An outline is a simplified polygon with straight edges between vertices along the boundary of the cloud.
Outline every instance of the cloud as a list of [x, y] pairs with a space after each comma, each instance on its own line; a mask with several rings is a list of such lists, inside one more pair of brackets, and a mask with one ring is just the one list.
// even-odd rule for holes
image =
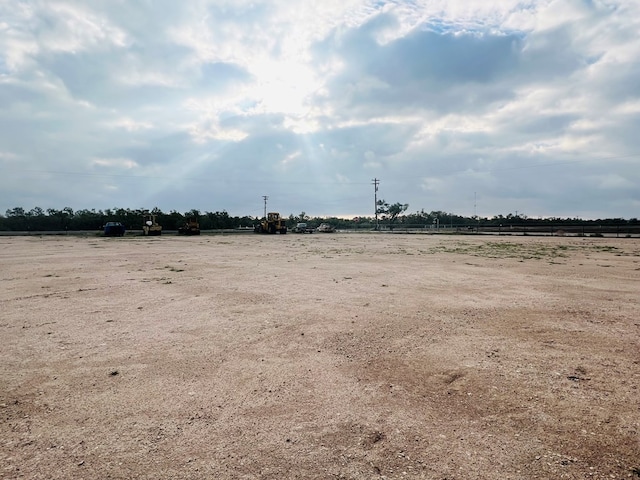
[[226, 210], [235, 214], [260, 214], [265, 193], [282, 213], [371, 214], [372, 178], [378, 178], [386, 200], [410, 203], [410, 210], [433, 209], [472, 215], [475, 194], [479, 214], [492, 215], [516, 210], [541, 215], [637, 216], [635, 186], [640, 180], [640, 95], [636, 87], [640, 72], [640, 6], [636, 2], [606, 1], [501, 0], [493, 3], [462, 0], [329, 0], [315, 3], [280, 0], [127, 1], [27, 0], [0, 5], [0, 186], [3, 192], [0, 210], [17, 206], [96, 208], [149, 205], [167, 209]]
[[123, 158], [96, 158], [92, 160], [92, 166], [102, 168], [114, 167], [119, 168], [123, 168], [127, 170], [131, 170], [139, 166], [134, 160]]

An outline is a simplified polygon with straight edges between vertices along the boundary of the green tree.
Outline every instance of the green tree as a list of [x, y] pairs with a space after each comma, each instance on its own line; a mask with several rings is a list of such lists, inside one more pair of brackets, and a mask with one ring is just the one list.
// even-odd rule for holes
[[41, 207], [37, 207], [37, 206], [33, 208], [29, 213], [32, 217], [40, 217], [45, 216], [45, 212]]
[[76, 211], [74, 214], [70, 224], [70, 229], [77, 230], [94, 230], [102, 228], [103, 224], [101, 212], [96, 212], [95, 209], [87, 210], [89, 209], [82, 209]]
[[12, 209], [8, 209], [6, 212], [6, 216], [9, 217], [23, 217], [25, 216], [25, 212], [24, 208], [20, 207], [16, 207]]
[[382, 215], [382, 219], [387, 221], [391, 228], [400, 215], [408, 209], [409, 205], [407, 204], [396, 203], [394, 204], [389, 204], [383, 200], [378, 200], [378, 206], [377, 213]]

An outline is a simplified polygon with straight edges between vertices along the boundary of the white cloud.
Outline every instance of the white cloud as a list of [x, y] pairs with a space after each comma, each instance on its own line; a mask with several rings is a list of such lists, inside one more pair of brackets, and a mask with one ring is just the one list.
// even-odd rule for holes
[[91, 162], [91, 166], [97, 167], [120, 168], [127, 170], [135, 169], [140, 166], [136, 162], [130, 159], [124, 158], [94, 158]]
[[629, 189], [636, 188], [636, 185], [631, 181], [629, 179], [617, 174], [605, 174], [603, 175], [593, 176], [589, 178], [595, 188], [603, 190], [618, 189], [625, 190]]
[[147, 130], [153, 128], [153, 124], [150, 122], [140, 121], [136, 121], [130, 118], [126, 117], [122, 117], [114, 121], [105, 123], [107, 126], [112, 128], [123, 129], [127, 131], [132, 132]]
[[[20, 159], [26, 171], [54, 172], [58, 181], [34, 174], [33, 184], [54, 207], [63, 202], [77, 208], [114, 206], [99, 175], [123, 175], [136, 184], [122, 200], [135, 205], [156, 200], [163, 209], [211, 209], [243, 214], [253, 192], [239, 186], [252, 182], [278, 190], [286, 209], [297, 211], [301, 202], [331, 214], [367, 214], [371, 209], [370, 179], [380, 177], [387, 200], [409, 203], [412, 211], [432, 207], [468, 214], [470, 202], [449, 186], [478, 192], [490, 214], [504, 213], [515, 204], [553, 215], [555, 211], [611, 212], [610, 216], [635, 216], [629, 185], [640, 183], [639, 94], [636, 82], [640, 75], [640, 3], [620, 0], [502, 0], [491, 2], [460, 0], [328, 0], [324, 2], [293, 2], [286, 0], [107, 1], [27, 0], [0, 5], [0, 169]], [[33, 199], [14, 185], [15, 170], [0, 173], [5, 209]], [[83, 190], [64, 187], [74, 175], [91, 173]], [[206, 178], [217, 187], [200, 190], [197, 183]], [[153, 175], [167, 180], [150, 182], [144, 175]], [[322, 182], [322, 188], [308, 188], [312, 182]]]
[[55, 0], [40, 4], [38, 9], [34, 11], [35, 15], [30, 18], [38, 23], [37, 36], [39, 40], [40, 48], [53, 51], [72, 52], [72, 53], [97, 48], [104, 48], [105, 44], [120, 47], [125, 47], [127, 43], [127, 36], [122, 30], [111, 24], [108, 18], [93, 13], [82, 4], [61, 2]]

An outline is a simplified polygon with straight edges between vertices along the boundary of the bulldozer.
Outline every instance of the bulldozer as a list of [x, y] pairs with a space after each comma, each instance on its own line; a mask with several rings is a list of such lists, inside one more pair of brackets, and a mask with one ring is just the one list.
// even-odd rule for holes
[[287, 234], [287, 228], [285, 220], [281, 218], [279, 213], [275, 212], [269, 212], [266, 218], [264, 219], [258, 224], [254, 226], [254, 232], [259, 233], [276, 234], [274, 233]]
[[143, 217], [143, 234], [146, 236], [156, 236], [161, 235], [162, 231], [162, 226], [157, 223], [156, 219], [156, 215], [152, 214], [145, 214]]
[[178, 228], [178, 234], [183, 235], [200, 235], [200, 228], [198, 220], [196, 217], [188, 217], [185, 222], [182, 226]]

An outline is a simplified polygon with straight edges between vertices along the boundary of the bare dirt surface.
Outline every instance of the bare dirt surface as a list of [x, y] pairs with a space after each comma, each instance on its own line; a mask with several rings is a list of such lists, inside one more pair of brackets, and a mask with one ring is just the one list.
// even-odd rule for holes
[[0, 237], [0, 478], [57, 479], [377, 479], [581, 479], [640, 478], [640, 243], [637, 239], [498, 237], [376, 234], [216, 235], [193, 237]]

